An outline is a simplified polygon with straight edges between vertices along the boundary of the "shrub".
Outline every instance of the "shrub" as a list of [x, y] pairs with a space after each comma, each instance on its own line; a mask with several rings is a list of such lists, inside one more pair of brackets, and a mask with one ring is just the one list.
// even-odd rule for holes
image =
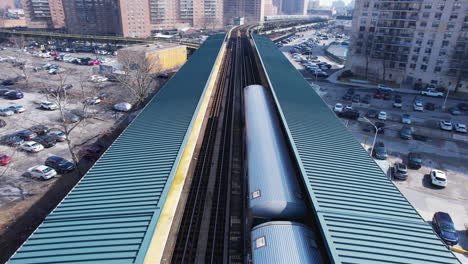
[[354, 74], [349, 70], [347, 70], [343, 72], [340, 77], [345, 78], [350, 78], [354, 76]]

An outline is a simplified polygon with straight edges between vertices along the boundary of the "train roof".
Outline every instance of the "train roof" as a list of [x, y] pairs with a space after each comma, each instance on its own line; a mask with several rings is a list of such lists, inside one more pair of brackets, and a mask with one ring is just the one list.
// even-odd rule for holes
[[312, 264], [324, 263], [315, 240], [315, 235], [309, 227], [299, 223], [284, 221], [274, 221], [262, 224], [252, 229], [252, 259], [254, 264], [288, 263], [289, 264], [301, 264], [305, 263]]
[[268, 37], [254, 34], [254, 42], [269, 83], [290, 143], [299, 166], [303, 181], [316, 213], [316, 217], [332, 263], [358, 263], [362, 264], [381, 263], [408, 263], [415, 264], [446, 263], [460, 263], [457, 259], [390, 180], [322, 99]]

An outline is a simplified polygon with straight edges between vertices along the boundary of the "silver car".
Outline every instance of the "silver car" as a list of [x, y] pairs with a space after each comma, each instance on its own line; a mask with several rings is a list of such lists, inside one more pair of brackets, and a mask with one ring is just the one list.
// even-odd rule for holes
[[0, 116], [11, 116], [15, 113], [14, 112], [7, 108], [3, 108], [1, 109], [0, 110]]

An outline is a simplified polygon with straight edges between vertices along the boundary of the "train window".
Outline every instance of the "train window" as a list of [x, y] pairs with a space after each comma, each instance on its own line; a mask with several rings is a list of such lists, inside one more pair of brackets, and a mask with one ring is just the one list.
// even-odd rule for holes
[[257, 190], [253, 192], [252, 195], [252, 199], [253, 199], [257, 198], [261, 196], [261, 194], [260, 190]]
[[264, 236], [260, 237], [255, 240], [255, 245], [256, 249], [261, 248], [266, 246], [266, 240]]

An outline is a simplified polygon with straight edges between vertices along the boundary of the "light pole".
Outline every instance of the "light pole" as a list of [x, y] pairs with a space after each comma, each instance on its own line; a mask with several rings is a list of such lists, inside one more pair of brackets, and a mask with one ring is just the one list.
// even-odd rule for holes
[[376, 140], [378, 132], [378, 130], [381, 128], [378, 128], [375, 124], [365, 117], [362, 118], [369, 123], [375, 128], [375, 132], [372, 145], [371, 150], [371, 155], [372, 157], [374, 147]]
[[446, 104], [450, 90], [450, 85], [447, 90], [446, 96], [445, 96], [443, 104], [442, 109], [445, 110]]

